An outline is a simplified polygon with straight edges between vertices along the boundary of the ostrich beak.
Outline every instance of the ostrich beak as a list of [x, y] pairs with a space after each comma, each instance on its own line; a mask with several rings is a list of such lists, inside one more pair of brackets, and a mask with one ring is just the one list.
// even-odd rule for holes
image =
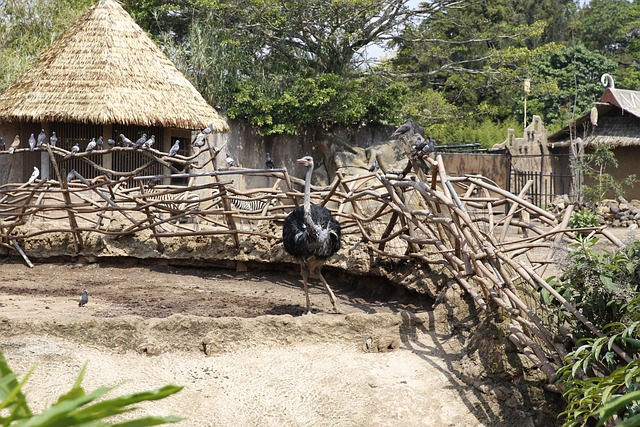
[[307, 166], [308, 165], [308, 161], [306, 159], [302, 158], [301, 159], [297, 159], [297, 163], [303, 165]]

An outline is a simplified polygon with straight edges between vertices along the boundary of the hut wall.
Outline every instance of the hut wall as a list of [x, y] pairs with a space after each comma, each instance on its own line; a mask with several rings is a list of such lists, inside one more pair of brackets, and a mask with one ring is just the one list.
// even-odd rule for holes
[[[2, 154], [4, 155], [0, 155], [0, 184], [12, 182], [23, 182], [23, 173], [22, 156], [16, 155]], [[0, 124], [0, 136], [8, 149], [16, 134], [20, 134], [20, 125], [13, 123]], [[22, 142], [26, 147], [26, 140]]]

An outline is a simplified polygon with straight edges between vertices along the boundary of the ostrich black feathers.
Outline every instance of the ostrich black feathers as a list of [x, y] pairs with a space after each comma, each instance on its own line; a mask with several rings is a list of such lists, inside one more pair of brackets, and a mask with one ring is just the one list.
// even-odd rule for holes
[[283, 241], [285, 249], [288, 253], [296, 257], [309, 257], [314, 256], [320, 258], [326, 258], [331, 256], [337, 252], [340, 248], [340, 244], [341, 230], [340, 225], [336, 219], [332, 217], [328, 209], [318, 205], [311, 205], [311, 219], [320, 232], [314, 232], [313, 228], [306, 224], [304, 213], [304, 207], [300, 206], [292, 211], [285, 220], [283, 228]]

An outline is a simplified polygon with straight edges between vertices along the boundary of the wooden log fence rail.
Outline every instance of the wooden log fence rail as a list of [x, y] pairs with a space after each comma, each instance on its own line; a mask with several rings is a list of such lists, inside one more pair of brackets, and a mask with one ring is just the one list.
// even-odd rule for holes
[[[371, 255], [380, 259], [413, 261], [429, 272], [432, 268], [444, 269], [467, 292], [480, 310], [496, 310], [509, 319], [509, 340], [547, 376], [550, 389], [558, 391], [555, 372], [562, 364], [566, 351], [562, 345], [562, 329], [548, 323], [545, 308], [536, 296], [542, 287], [597, 336], [602, 334], [543, 279], [543, 271], [553, 261], [553, 248], [563, 240], [575, 240], [577, 232], [591, 232], [619, 246], [623, 244], [604, 228], [572, 229], [568, 226], [570, 209], [561, 219], [529, 202], [526, 197], [527, 185], [516, 196], [481, 176], [452, 177], [447, 174], [442, 157], [424, 156], [419, 164], [409, 153], [409, 164], [403, 173], [366, 173], [354, 176], [337, 175], [328, 186], [311, 188], [313, 202], [327, 207], [340, 221], [345, 237], [354, 236]], [[9, 184], [0, 186], [0, 246], [20, 254], [28, 265], [32, 265], [22, 246], [28, 240], [44, 234], [61, 233], [70, 235], [76, 252], [81, 251], [88, 233], [97, 233], [114, 239], [138, 233], [148, 233], [155, 241], [159, 252], [164, 249], [163, 239], [190, 236], [231, 235], [238, 248], [243, 236], [255, 235], [280, 240], [280, 224], [291, 210], [300, 204], [304, 182], [289, 175], [286, 169], [231, 169], [161, 175], [141, 175], [142, 168], [127, 174], [100, 168], [105, 175], [91, 181], [78, 175], [69, 182], [38, 180], [30, 184]], [[152, 180], [171, 177], [198, 178], [198, 183], [186, 186], [164, 185], [149, 186]], [[273, 186], [245, 189], [237, 184], [247, 176], [262, 176]], [[258, 210], [239, 209], [234, 206], [234, 199], [261, 203]], [[149, 155], [168, 163], [174, 160], [154, 150]], [[67, 151], [56, 148], [48, 151], [51, 156], [69, 156]], [[195, 161], [195, 155], [177, 159], [184, 164]], [[534, 257], [531, 252], [541, 247], [545, 256]], [[628, 358], [620, 348], [612, 347], [621, 357]], [[89, 154], [81, 153], [79, 157], [89, 159]]]

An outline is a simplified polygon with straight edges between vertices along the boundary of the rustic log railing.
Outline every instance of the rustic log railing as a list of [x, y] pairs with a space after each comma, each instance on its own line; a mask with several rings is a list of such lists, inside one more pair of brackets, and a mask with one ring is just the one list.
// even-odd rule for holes
[[[312, 188], [313, 201], [330, 209], [340, 222], [345, 236], [357, 236], [374, 257], [416, 261], [426, 269], [441, 265], [465, 289], [480, 310], [497, 310], [509, 319], [509, 338], [548, 378], [550, 389], [554, 389], [557, 368], [562, 365], [566, 351], [562, 344], [562, 331], [546, 322], [545, 309], [535, 296], [541, 288], [545, 289], [597, 335], [602, 334], [543, 279], [543, 271], [553, 260], [553, 249], [561, 239], [575, 239], [576, 233], [592, 232], [619, 246], [623, 244], [605, 228], [572, 229], [567, 226], [572, 210], [568, 208], [561, 219], [526, 201], [526, 187], [518, 196], [498, 187], [482, 176], [449, 177], [440, 156], [413, 156], [405, 140], [409, 160], [404, 172], [394, 173], [385, 169], [354, 176], [337, 175], [329, 186]], [[97, 233], [114, 238], [141, 233], [151, 233], [159, 251], [163, 251], [163, 239], [185, 236], [231, 235], [238, 247], [244, 236], [255, 235], [277, 240], [281, 238], [276, 227], [256, 227], [258, 223], [280, 222], [302, 199], [303, 181], [289, 175], [286, 169], [232, 169], [161, 176], [140, 176], [141, 169], [129, 173], [112, 171], [99, 166], [105, 175], [89, 181], [76, 173], [68, 183], [57, 180], [38, 180], [30, 184], [8, 184], [0, 186], [0, 246], [19, 253], [31, 265], [21, 243], [46, 233], [66, 233], [72, 238], [75, 251], [80, 251], [87, 233]], [[273, 186], [240, 190], [234, 180], [252, 175], [266, 177]], [[152, 180], [170, 177], [196, 178], [205, 183], [188, 186], [148, 185]], [[234, 206], [234, 199], [257, 202], [255, 210], [239, 209]], [[164, 153], [149, 150], [150, 162], [155, 158], [167, 165], [172, 161]], [[547, 248], [547, 258], [534, 260], [530, 255], [535, 248]], [[48, 150], [51, 157], [69, 156], [65, 150], [55, 148]], [[178, 158], [180, 162], [191, 163], [195, 156]], [[621, 349], [613, 347], [620, 356], [627, 357]], [[89, 153], [78, 156], [91, 162]], [[513, 229], [524, 231], [520, 237]]]

